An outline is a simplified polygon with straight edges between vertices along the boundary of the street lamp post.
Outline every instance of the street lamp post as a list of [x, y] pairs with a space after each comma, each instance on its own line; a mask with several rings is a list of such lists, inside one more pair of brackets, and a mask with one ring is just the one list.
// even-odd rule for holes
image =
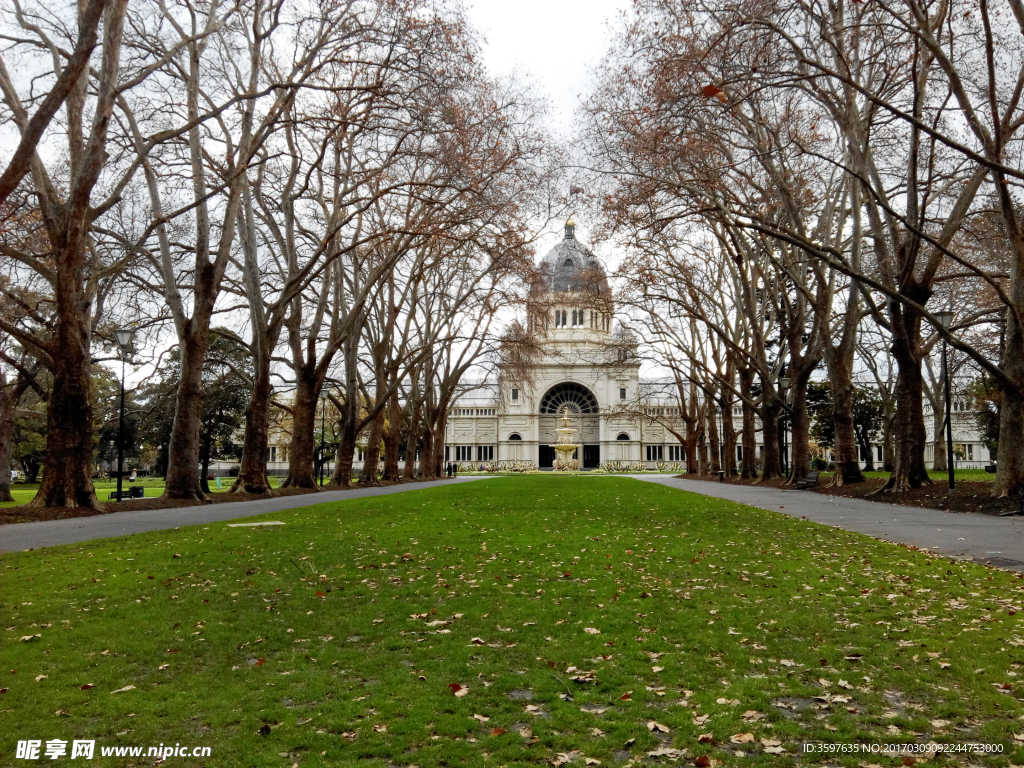
[[124, 452], [124, 421], [125, 399], [125, 364], [135, 330], [127, 329], [119, 329], [114, 331], [115, 336], [120, 349], [120, 353], [122, 364], [122, 371], [120, 391], [120, 406], [118, 440], [118, 464], [117, 487], [117, 497], [118, 503], [123, 499], [122, 495]]
[[[944, 385], [946, 437], [947, 450], [948, 494], [953, 495], [955, 491], [955, 481], [951, 413], [951, 391], [948, 366], [947, 351], [947, 342], [943, 336], [942, 360]], [[947, 311], [934, 312], [936, 318], [943, 329], [947, 330], [951, 327], [953, 318], [953, 311]]]
[[326, 400], [326, 392], [321, 392], [321, 442], [319, 452], [319, 485], [322, 486], [323, 482], [325, 458], [325, 422]]
[[[785, 417], [785, 407], [782, 412], [783, 426], [783, 443], [782, 447], [783, 469], [783, 473], [788, 479], [789, 473], [789, 469], [788, 444], [787, 440], [788, 436], [788, 429]], [[784, 402], [788, 400], [788, 391], [791, 381], [791, 377], [780, 377], [778, 381], [780, 389], [787, 393], [783, 396]]]

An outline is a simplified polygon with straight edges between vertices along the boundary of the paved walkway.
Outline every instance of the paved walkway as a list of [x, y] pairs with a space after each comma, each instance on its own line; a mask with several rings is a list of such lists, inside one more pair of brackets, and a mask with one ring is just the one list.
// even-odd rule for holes
[[636, 479], [733, 501], [865, 534], [891, 542], [917, 546], [948, 557], [974, 560], [1018, 571], [1024, 571], [1024, 517], [1002, 517], [979, 514], [952, 513], [935, 510], [819, 494], [812, 491], [783, 490], [753, 486], [680, 479], [664, 475], [632, 475]]
[[254, 516], [324, 503], [435, 488], [479, 480], [486, 477], [474, 476], [436, 482], [412, 483], [347, 491], [326, 491], [316, 494], [275, 497], [263, 500], [231, 502], [165, 509], [117, 512], [87, 517], [2, 525], [0, 529], [0, 552], [9, 552], [99, 539]]

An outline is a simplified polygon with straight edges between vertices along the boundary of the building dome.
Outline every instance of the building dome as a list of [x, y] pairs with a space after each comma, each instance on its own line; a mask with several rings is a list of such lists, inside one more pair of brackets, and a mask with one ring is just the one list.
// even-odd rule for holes
[[593, 253], [575, 239], [575, 223], [571, 218], [566, 222], [564, 238], [543, 257], [538, 265], [536, 277], [531, 285], [531, 295], [552, 292], [558, 293], [567, 292], [590, 293], [610, 298], [610, 290], [605, 269]]

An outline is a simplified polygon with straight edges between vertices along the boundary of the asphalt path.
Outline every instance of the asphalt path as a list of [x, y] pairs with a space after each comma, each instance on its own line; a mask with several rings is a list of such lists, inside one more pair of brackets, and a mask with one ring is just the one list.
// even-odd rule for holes
[[428, 489], [485, 479], [481, 475], [434, 482], [412, 483], [389, 486], [268, 498], [264, 500], [231, 502], [165, 509], [116, 512], [79, 518], [0, 525], [0, 552], [11, 552], [93, 540], [214, 522], [220, 522], [326, 503]]
[[[832, 496], [807, 491], [787, 490], [681, 479], [664, 475], [631, 475], [634, 479], [724, 499], [865, 534], [879, 539], [919, 547], [950, 558], [967, 559], [1024, 572], [1024, 517], [1000, 517], [981, 514], [964, 514]], [[413, 491], [480, 480], [487, 477], [475, 476], [446, 480], [441, 483], [417, 483], [314, 494], [156, 510], [129, 511], [79, 518], [0, 525], [0, 552], [20, 551], [199, 524], [232, 520], [330, 502]]]
[[886, 541], [910, 545], [952, 558], [971, 560], [1017, 571], [1024, 571], [1024, 517], [1003, 517], [974, 513], [957, 513], [826, 495], [810, 491], [788, 490], [681, 479], [664, 475], [632, 475], [635, 479], [736, 502], [864, 534]]

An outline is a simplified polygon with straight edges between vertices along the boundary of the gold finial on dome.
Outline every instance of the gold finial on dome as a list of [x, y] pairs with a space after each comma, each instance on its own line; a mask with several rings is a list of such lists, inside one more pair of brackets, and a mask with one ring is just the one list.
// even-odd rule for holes
[[576, 226], [574, 219], [571, 217], [567, 219], [565, 226], [565, 239], [575, 239], [574, 231]]
[[566, 222], [566, 226], [575, 226], [575, 222], [573, 218], [571, 216]]

